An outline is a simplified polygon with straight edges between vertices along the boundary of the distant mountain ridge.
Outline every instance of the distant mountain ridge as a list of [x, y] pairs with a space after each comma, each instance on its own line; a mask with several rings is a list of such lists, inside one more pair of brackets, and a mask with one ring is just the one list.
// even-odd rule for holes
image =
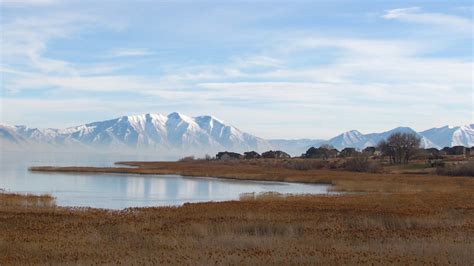
[[223, 150], [231, 150], [240, 151], [255, 150], [262, 151], [270, 149], [271, 145], [265, 140], [244, 132], [211, 116], [190, 117], [176, 112], [167, 115], [148, 113], [148, 114], [124, 116], [109, 120], [90, 123], [64, 129], [45, 129], [29, 128], [25, 126], [18, 126], [0, 125], [0, 145], [7, 147], [28, 148], [45, 146], [54, 148], [71, 147], [91, 149], [97, 148], [104, 149], [152, 149], [164, 152], [187, 153], [198, 153], [213, 152]]
[[284, 150], [294, 156], [299, 155], [312, 146], [318, 147], [324, 144], [329, 144], [340, 150], [346, 147], [352, 147], [360, 149], [370, 146], [376, 146], [378, 142], [389, 137], [394, 132], [404, 132], [417, 134], [421, 138], [423, 147], [431, 147], [440, 148], [459, 145], [470, 147], [474, 145], [474, 124], [455, 127], [446, 126], [418, 132], [408, 127], [398, 127], [385, 132], [364, 134], [356, 130], [347, 131], [328, 140], [314, 139], [304, 139], [288, 140], [282, 139], [266, 140], [242, 131], [237, 128], [209, 115], [192, 117], [175, 112], [167, 115], [153, 113], [124, 116], [109, 120], [90, 123], [64, 129], [46, 129], [30, 128], [26, 126], [15, 126], [0, 124], [0, 147], [5, 150], [12, 149], [21, 149], [26, 150], [45, 147], [52, 148], [110, 149], [115, 150], [125, 149], [158, 151], [164, 153], [171, 152], [179, 154], [194, 154], [198, 155], [226, 150], [240, 152], [254, 150], [260, 152], [272, 149]]
[[[421, 146], [427, 148], [436, 148], [440, 149], [447, 146], [450, 147], [459, 145], [462, 146], [470, 147], [474, 146], [474, 124], [452, 127], [447, 126], [438, 128], [434, 128], [419, 132], [416, 131], [408, 127], [398, 127], [391, 130], [379, 133], [374, 133], [364, 134], [356, 130], [347, 131], [328, 140], [312, 140], [308, 139], [298, 140], [287, 140], [283, 141], [279, 140], [276, 141], [270, 140], [270, 143], [281, 149], [290, 149], [296, 146], [300, 146], [302, 150], [310, 148], [311, 146], [318, 147], [324, 144], [329, 144], [340, 150], [347, 147], [351, 147], [359, 149], [363, 149], [370, 146], [376, 146], [381, 140], [386, 139], [391, 135], [398, 132], [403, 133], [413, 133], [419, 136], [421, 140]], [[309, 144], [305, 147], [301, 147], [301, 142]]]

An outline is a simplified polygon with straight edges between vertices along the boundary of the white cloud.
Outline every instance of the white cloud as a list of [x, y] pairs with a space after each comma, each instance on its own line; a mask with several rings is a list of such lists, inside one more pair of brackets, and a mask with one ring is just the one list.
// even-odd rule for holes
[[0, 0], [0, 5], [22, 6], [36, 6], [49, 5], [59, 3], [59, 0]]
[[63, 15], [41, 18], [36, 17], [30, 18], [17, 18], [10, 22], [2, 24], [2, 47], [1, 52], [2, 60], [4, 65], [14, 64], [17, 68], [28, 69], [34, 71], [50, 73], [61, 73], [74, 74], [75, 70], [72, 64], [64, 60], [51, 58], [44, 56], [49, 42], [54, 39], [63, 38], [69, 38], [77, 32], [98, 22], [95, 18], [88, 16], [73, 14], [61, 14]]
[[[432, 40], [381, 38], [358, 38], [339, 36], [330, 36], [318, 33], [299, 36], [288, 35], [271, 45], [262, 45], [261, 51], [254, 54], [238, 51], [231, 54], [226, 61], [213, 64], [212, 57], [206, 64], [188, 63], [167, 68], [159, 61], [158, 66], [164, 70], [155, 75], [126, 74], [116, 71], [131, 67], [122, 62], [137, 60], [143, 56], [154, 54], [152, 50], [141, 48], [118, 48], [110, 50], [106, 55], [81, 65], [60, 57], [50, 58], [48, 51], [50, 42], [59, 39], [70, 38], [99, 24], [97, 18], [84, 15], [66, 15], [41, 18], [18, 18], [8, 24], [2, 24], [2, 62], [0, 70], [4, 77], [1, 88], [9, 98], [16, 92], [41, 94], [43, 90], [55, 96], [57, 100], [35, 99], [3, 99], [2, 106], [4, 114], [10, 121], [21, 121], [38, 113], [75, 112], [86, 109], [100, 114], [133, 113], [153, 107], [146, 100], [155, 101], [156, 105], [163, 106], [171, 104], [176, 108], [194, 111], [196, 115], [208, 113], [217, 115], [245, 129], [266, 137], [289, 137], [295, 132], [286, 132], [275, 124], [300, 123], [302, 128], [316, 130], [321, 123], [344, 125], [368, 121], [366, 127], [401, 123], [431, 126], [442, 121], [457, 123], [466, 119], [465, 111], [471, 106], [473, 58], [434, 57], [425, 55], [433, 51], [433, 43], [442, 47], [444, 40]], [[465, 19], [436, 13], [424, 13], [418, 8], [389, 10], [384, 18], [416, 23], [464, 28], [468, 25]], [[133, 99], [108, 101], [94, 95], [119, 95], [123, 92], [141, 94]], [[331, 52], [328, 60], [322, 63], [306, 60], [305, 56], [324, 56], [327, 51]], [[318, 137], [319, 131], [313, 133], [303, 132], [295, 137]], [[90, 99], [69, 99], [77, 96], [92, 95]], [[265, 128], [275, 116], [280, 120]], [[464, 109], [456, 111], [448, 107], [459, 107]], [[137, 74], [139, 68], [130, 68]], [[278, 136], [273, 131], [282, 133]]]
[[344, 56], [351, 56], [355, 54], [363, 56], [403, 56], [412, 55], [425, 48], [423, 45], [416, 41], [398, 40], [371, 39], [355, 38], [329, 37], [322, 37], [318, 36], [316, 37], [306, 37], [292, 40], [283, 44], [280, 49], [287, 52], [292, 52], [304, 49], [311, 49], [326, 48], [341, 49]]
[[388, 10], [382, 17], [386, 19], [390, 19], [399, 20], [405, 22], [416, 23], [430, 25], [434, 25], [442, 28], [446, 28], [457, 31], [461, 31], [468, 32], [472, 33], [473, 28], [473, 24], [472, 20], [462, 17], [451, 15], [444, 14], [440, 13], [434, 13], [422, 12], [421, 8], [417, 7], [411, 7], [407, 8], [403, 8]]
[[283, 62], [282, 60], [267, 56], [257, 55], [256, 56], [240, 57], [236, 57], [232, 60], [236, 66], [243, 67], [252, 67], [256, 66], [271, 67], [277, 67], [282, 66]]
[[110, 51], [108, 55], [111, 57], [125, 57], [142, 56], [151, 55], [153, 54], [150, 50], [142, 48], [118, 48], [111, 51]]

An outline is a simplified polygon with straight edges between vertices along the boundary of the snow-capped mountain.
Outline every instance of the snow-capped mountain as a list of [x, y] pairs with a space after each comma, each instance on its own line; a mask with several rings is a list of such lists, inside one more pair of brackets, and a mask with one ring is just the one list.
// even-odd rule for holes
[[340, 150], [347, 147], [351, 147], [359, 149], [363, 149], [370, 146], [376, 146], [381, 140], [386, 139], [391, 135], [398, 132], [403, 133], [416, 133], [421, 139], [421, 146], [427, 148], [435, 147], [439, 149], [448, 146], [454, 146], [459, 145], [469, 147], [474, 146], [474, 124], [466, 125], [467, 126], [434, 128], [420, 132], [418, 132], [408, 127], [398, 127], [388, 131], [377, 133], [364, 134], [356, 130], [347, 131], [326, 141], [322, 140], [300, 139], [302, 140], [270, 140], [269, 142], [276, 148], [289, 151], [294, 156], [299, 155], [312, 146], [318, 147], [324, 144], [329, 144]]
[[440, 148], [439, 146], [435, 144], [429, 139], [412, 129], [408, 127], [398, 127], [391, 130], [379, 133], [362, 134], [362, 133], [356, 130], [349, 131], [339, 135], [331, 139], [324, 143], [331, 145], [338, 149], [342, 149], [346, 147], [351, 147], [359, 149], [363, 149], [370, 146], [375, 146], [382, 140], [387, 139], [391, 135], [395, 133], [413, 133], [419, 136], [421, 140], [421, 146], [427, 148], [433, 147]]
[[474, 123], [469, 125], [454, 127], [445, 126], [443, 127], [430, 129], [420, 132], [420, 134], [429, 139], [436, 145], [440, 147], [453, 146], [461, 145], [462, 146], [470, 147], [474, 146]]
[[161, 114], [149, 114], [125, 116], [110, 120], [98, 122], [62, 129], [43, 129], [29, 128], [25, 126], [16, 126], [0, 125], [0, 138], [2, 147], [18, 146], [25, 148], [31, 147], [31, 144], [38, 145], [46, 145], [50, 147], [69, 147], [123, 149], [153, 149], [165, 152], [171, 151], [176, 152], [194, 152], [200, 154], [224, 150], [244, 151], [251, 150], [263, 151], [271, 148], [270, 144], [265, 140], [244, 132], [211, 116], [189, 117], [179, 113], [172, 113], [166, 116]]
[[362, 146], [369, 146], [371, 145], [371, 141], [364, 135], [360, 132], [356, 130], [350, 130], [352, 131], [345, 132], [323, 143], [324, 144], [328, 144], [333, 146], [338, 149], [340, 149], [346, 147], [352, 147], [359, 148]]
[[315, 147], [319, 147], [326, 140], [318, 139], [292, 139], [288, 140], [284, 139], [271, 139], [273, 140], [269, 140], [269, 142], [273, 147], [274, 149], [278, 150], [282, 150], [293, 156], [298, 156], [302, 154], [304, 152], [310, 147], [314, 146]]
[[154, 152], [201, 155], [207, 153], [226, 150], [240, 152], [255, 150], [260, 152], [275, 149], [283, 150], [295, 156], [305, 152], [311, 146], [318, 147], [323, 144], [329, 144], [340, 150], [347, 147], [362, 149], [369, 146], [375, 146], [382, 140], [397, 132], [416, 133], [421, 139], [421, 145], [426, 148], [433, 147], [438, 148], [460, 145], [468, 147], [474, 146], [474, 124], [462, 126], [434, 128], [419, 132], [407, 127], [398, 127], [388, 131], [377, 133], [364, 134], [356, 130], [346, 132], [327, 140], [316, 139], [276, 140], [265, 140], [242, 131], [212, 116], [206, 116], [190, 117], [176, 112], [166, 115], [153, 113], [138, 115], [125, 116], [105, 121], [91, 123], [64, 129], [41, 129], [0, 124], [0, 147], [5, 150], [12, 149], [21, 149], [28, 150], [47, 147], [54, 148], [109, 149], [117, 150], [121, 149], [150, 150]]

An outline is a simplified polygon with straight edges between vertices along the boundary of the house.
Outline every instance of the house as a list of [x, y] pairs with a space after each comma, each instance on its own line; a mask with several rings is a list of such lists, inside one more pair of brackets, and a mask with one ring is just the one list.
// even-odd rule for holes
[[339, 155], [339, 151], [336, 149], [331, 149], [327, 151], [328, 156], [326, 157], [331, 158], [335, 158]]
[[311, 147], [305, 152], [307, 153], [302, 154], [301, 158], [317, 158], [322, 159], [333, 158], [337, 157], [337, 156], [339, 152], [337, 149], [328, 149], [324, 147], [314, 148], [316, 147]]
[[376, 150], [376, 148], [371, 146], [367, 147], [364, 149], [362, 151], [363, 154], [371, 156], [375, 154]]
[[440, 152], [437, 148], [426, 148], [428, 149], [424, 149], [425, 153], [429, 154], [427, 155], [435, 156], [439, 156]]
[[257, 159], [261, 157], [262, 156], [258, 153], [254, 151], [249, 151], [251, 152], [244, 152], [244, 159]]
[[444, 147], [443, 149], [439, 150], [439, 153], [437, 153], [441, 156], [450, 155], [448, 154], [450, 151], [450, 147]]
[[418, 158], [422, 158], [430, 160], [429, 161], [437, 159], [442, 159], [443, 157], [444, 152], [441, 150], [441, 151], [436, 148], [428, 148], [424, 149], [420, 149], [417, 155]]
[[327, 158], [327, 152], [328, 150], [324, 148], [319, 147], [321, 148], [310, 147], [302, 156], [304, 158]]
[[357, 155], [360, 153], [354, 148], [344, 148], [339, 154], [340, 157], [352, 157]]
[[467, 151], [468, 148], [467, 148], [463, 146], [455, 146], [451, 147], [451, 155], [466, 155]]
[[445, 147], [441, 150], [439, 151], [439, 155], [449, 155], [462, 156], [469, 157], [471, 154], [472, 149], [470, 148], [458, 145], [458, 146], [449, 147]]
[[219, 160], [225, 160], [238, 159], [242, 159], [243, 157], [242, 155], [238, 153], [225, 151], [226, 152], [221, 152], [217, 153], [216, 158]]
[[264, 158], [281, 159], [291, 158], [292, 157], [288, 154], [282, 151], [276, 150], [278, 151], [273, 151], [272, 150], [262, 153], [261, 157]]
[[455, 146], [451, 147], [446, 147], [441, 150], [447, 155], [454, 155], [461, 156], [459, 155], [466, 156], [470, 156], [470, 149], [466, 147], [462, 146]]

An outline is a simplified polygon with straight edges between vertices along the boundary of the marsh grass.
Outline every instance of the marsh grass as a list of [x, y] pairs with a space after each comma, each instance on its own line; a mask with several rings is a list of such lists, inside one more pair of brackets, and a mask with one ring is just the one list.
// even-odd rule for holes
[[265, 200], [269, 200], [280, 199], [286, 197], [291, 196], [291, 194], [285, 194], [269, 191], [271, 192], [253, 193], [255, 192], [249, 193], [243, 193], [239, 195], [239, 200], [242, 201], [246, 201]]
[[473, 160], [468, 162], [464, 162], [453, 164], [447, 165], [443, 167], [438, 167], [436, 170], [437, 174], [441, 175], [454, 176], [469, 176], [474, 177], [474, 164]]
[[[396, 169], [392, 172], [372, 173], [319, 169], [321, 161], [308, 161], [311, 166], [301, 166], [298, 161], [278, 160], [212, 161], [195, 161], [179, 162], [140, 162], [126, 163], [138, 168], [62, 168], [61, 171], [118, 172], [148, 174], [178, 174], [190, 176], [215, 176], [226, 178], [316, 183], [332, 183], [334, 191], [351, 193], [320, 196], [296, 195], [282, 195], [277, 193], [243, 194], [239, 201], [187, 204], [181, 207], [135, 208], [117, 212], [90, 209], [76, 210], [61, 208], [11, 208], [0, 206], [0, 264], [148, 264], [251, 265], [274, 264], [285, 265], [296, 264], [345, 265], [362, 264], [389, 265], [446, 264], [473, 265], [472, 245], [474, 237], [474, 179], [469, 177], [443, 176], [432, 174], [405, 174]], [[335, 165], [342, 162], [329, 160]]]
[[0, 191], [0, 206], [6, 206], [29, 207], [56, 207], [56, 202], [54, 197], [48, 194], [39, 195], [25, 194], [8, 193], [4, 191]]
[[380, 194], [364, 194], [337, 196], [317, 196], [283, 195], [274, 193], [258, 194], [237, 201], [210, 203], [187, 204], [181, 207], [136, 208], [119, 211], [39, 207], [29, 208], [11, 208], [0, 205], [0, 264], [197, 264], [201, 265], [230, 264], [250, 265], [273, 264], [328, 264], [332, 265], [351, 264], [429, 264], [437, 263], [469, 265], [474, 258], [472, 253], [474, 208], [474, 197], [472, 191], [459, 190], [451, 193], [431, 192]]

